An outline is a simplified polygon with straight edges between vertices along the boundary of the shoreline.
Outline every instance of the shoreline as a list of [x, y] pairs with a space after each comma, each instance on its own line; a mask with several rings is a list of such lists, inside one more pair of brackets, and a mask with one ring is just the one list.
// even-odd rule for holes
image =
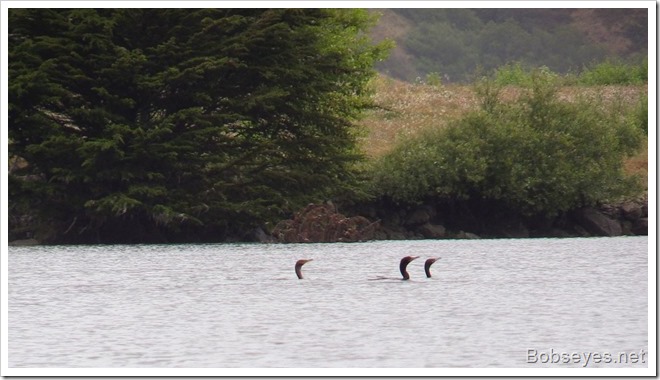
[[[639, 198], [595, 207], [585, 207], [570, 211], [558, 217], [547, 219], [526, 218], [498, 209], [480, 209], [460, 207], [451, 210], [451, 206], [431, 200], [418, 205], [396, 205], [382, 201], [345, 207], [350, 217], [340, 213], [338, 207], [331, 202], [309, 205], [295, 214], [289, 219], [280, 221], [269, 234], [263, 227], [257, 227], [241, 235], [215, 241], [173, 241], [130, 243], [129, 244], [193, 244], [232, 243], [318, 243], [417, 240], [511, 239], [574, 238], [632, 236], [648, 236], [648, 199], [646, 195]], [[8, 246], [62, 245], [44, 243], [33, 237], [25, 237], [9, 241]], [[96, 243], [69, 243], [64, 245], [127, 244], [123, 242], [100, 242]]]

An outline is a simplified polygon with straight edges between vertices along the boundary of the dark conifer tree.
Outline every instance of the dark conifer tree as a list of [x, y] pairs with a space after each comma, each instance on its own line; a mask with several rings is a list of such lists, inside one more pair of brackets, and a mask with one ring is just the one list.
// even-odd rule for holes
[[9, 118], [10, 156], [23, 163], [10, 174], [10, 205], [12, 216], [29, 214], [43, 227], [40, 238], [52, 242], [219, 241], [262, 223], [282, 218], [284, 214], [308, 202], [334, 196], [350, 185], [356, 154], [354, 122], [367, 103], [366, 84], [374, 73], [372, 64], [384, 54], [385, 46], [374, 46], [364, 32], [374, 20], [363, 10], [289, 9], [11, 9], [9, 15]]

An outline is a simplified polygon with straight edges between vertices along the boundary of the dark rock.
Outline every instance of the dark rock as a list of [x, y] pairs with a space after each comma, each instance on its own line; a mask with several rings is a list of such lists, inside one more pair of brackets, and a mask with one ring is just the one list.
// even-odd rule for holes
[[564, 229], [556, 227], [543, 228], [545, 229], [534, 230], [531, 236], [534, 237], [544, 237], [559, 238], [574, 237], [575, 235], [569, 232]]
[[405, 223], [405, 225], [412, 226], [422, 225], [429, 222], [431, 218], [431, 213], [428, 207], [424, 207], [416, 209], [407, 216]]
[[[376, 233], [375, 239], [457, 238], [461, 239], [489, 237], [500, 238], [555, 237], [559, 238], [570, 237], [609, 236], [648, 234], [648, 220], [640, 220], [647, 217], [648, 205], [646, 195], [614, 203], [568, 211], [556, 217], [538, 217], [522, 216], [511, 210], [486, 202], [455, 202], [427, 198], [426, 203], [419, 205], [399, 204], [388, 201], [382, 201], [369, 205], [361, 205], [359, 214], [374, 217], [381, 220], [381, 227]], [[470, 230], [478, 234], [465, 232]]]
[[587, 230], [580, 225], [579, 224], [575, 224], [573, 227], [573, 229], [578, 236], [581, 237], [588, 237], [592, 236]]
[[481, 237], [476, 234], [469, 232], [459, 231], [458, 235], [457, 233], [455, 237], [455, 238], [460, 239], [481, 239], [479, 238]]
[[382, 226], [378, 231], [378, 236], [384, 236], [384, 240], [405, 240], [406, 238], [405, 232], [407, 232], [402, 228], [398, 227], [386, 226]]
[[406, 240], [407, 238], [407, 236], [405, 234], [405, 233], [397, 231], [390, 231], [388, 234], [388, 239], [391, 240]]
[[604, 204], [599, 206], [598, 211], [605, 215], [606, 216], [612, 219], [618, 220], [622, 218], [623, 218], [622, 213], [622, 211], [620, 205], [606, 204]]
[[623, 217], [628, 220], [633, 222], [637, 220], [642, 217], [642, 207], [634, 202], [626, 202], [620, 206], [621, 212]]
[[424, 236], [419, 233], [417, 233], [413, 231], [407, 231], [405, 234], [406, 240], [423, 240], [424, 238]]
[[39, 245], [40, 243], [38, 240], [34, 239], [20, 239], [22, 240], [17, 240], [11, 241], [7, 244], [10, 246], [30, 246]]
[[272, 243], [276, 241], [275, 238], [265, 232], [262, 228], [258, 227], [249, 233], [248, 237], [247, 237], [249, 241], [257, 242], [262, 243]]
[[401, 221], [400, 217], [399, 216], [396, 212], [390, 212], [382, 216], [382, 222], [384, 225], [395, 226], [400, 225]]
[[586, 207], [575, 211], [575, 218], [578, 224], [586, 230], [590, 234], [598, 236], [618, 236], [622, 235], [622, 228], [619, 222], [608, 217], [594, 208]]
[[548, 235], [546, 236], [553, 237], [561, 238], [568, 237], [572, 237], [573, 235], [566, 231], [562, 229], [558, 228], [550, 228], [552, 229], [548, 230]]
[[632, 228], [632, 232], [637, 235], [648, 235], [648, 218], [639, 218], [634, 224]]
[[446, 236], [446, 231], [445, 227], [441, 225], [437, 225], [429, 223], [426, 223], [421, 226], [417, 228], [417, 232], [421, 234], [424, 238], [431, 239], [437, 239], [442, 238]]
[[374, 240], [388, 240], [388, 235], [385, 230], [383, 230], [382, 228], [375, 231], [374, 236]]
[[529, 230], [527, 228], [521, 221], [517, 220], [512, 220], [508, 221], [504, 221], [499, 225], [493, 225], [492, 230], [493, 235], [497, 237], [512, 238], [529, 238], [530, 236]]
[[633, 231], [632, 233], [633, 224], [634, 223], [629, 220], [620, 220], [621, 225], [622, 229], [622, 234], [625, 235], [634, 235]]
[[323, 204], [310, 204], [302, 210], [294, 214], [293, 219], [279, 221], [273, 230], [272, 235], [278, 242], [293, 243], [346, 242], [353, 242], [371, 240], [381, 221], [373, 222], [362, 216], [347, 217], [337, 212], [336, 208], [330, 201]]

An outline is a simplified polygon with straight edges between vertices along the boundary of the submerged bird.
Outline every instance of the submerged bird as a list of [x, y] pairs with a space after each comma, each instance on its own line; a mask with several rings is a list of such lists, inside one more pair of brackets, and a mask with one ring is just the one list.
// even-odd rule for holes
[[[402, 258], [400, 262], [399, 268], [402, 276], [402, 280], [409, 280], [410, 277], [407, 271], [407, 267], [410, 262], [420, 257], [418, 256], [407, 256], [403, 258]], [[369, 279], [370, 280], [395, 280], [398, 278], [384, 277], [380, 276], [380, 277]]]
[[433, 263], [434, 263], [441, 258], [439, 257], [435, 258], [430, 258], [426, 260], [424, 267], [427, 279], [432, 277], [430, 270], [431, 267]]
[[301, 269], [304, 264], [308, 262], [313, 261], [313, 259], [301, 259], [297, 261], [295, 265], [295, 271], [298, 278], [299, 279], [303, 279], [303, 275], [302, 274]]
[[399, 268], [403, 278], [403, 280], [409, 280], [410, 277], [406, 269], [409, 263], [414, 260], [420, 257], [418, 256], [407, 256], [401, 259]]

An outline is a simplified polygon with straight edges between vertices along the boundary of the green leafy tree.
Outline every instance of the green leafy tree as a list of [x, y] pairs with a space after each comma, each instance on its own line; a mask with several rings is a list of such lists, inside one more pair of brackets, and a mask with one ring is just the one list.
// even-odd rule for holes
[[199, 240], [216, 241], [239, 235], [247, 229], [278, 218], [307, 202], [334, 196], [349, 188], [354, 175], [353, 164], [359, 156], [355, 147], [354, 122], [368, 103], [367, 83], [373, 75], [373, 63], [384, 56], [386, 44], [374, 46], [364, 33], [375, 20], [363, 10], [309, 9], [11, 9], [9, 15], [9, 118], [10, 154], [27, 163], [10, 175], [10, 201], [13, 214], [31, 212], [43, 227], [40, 238], [53, 242], [122, 242]]

